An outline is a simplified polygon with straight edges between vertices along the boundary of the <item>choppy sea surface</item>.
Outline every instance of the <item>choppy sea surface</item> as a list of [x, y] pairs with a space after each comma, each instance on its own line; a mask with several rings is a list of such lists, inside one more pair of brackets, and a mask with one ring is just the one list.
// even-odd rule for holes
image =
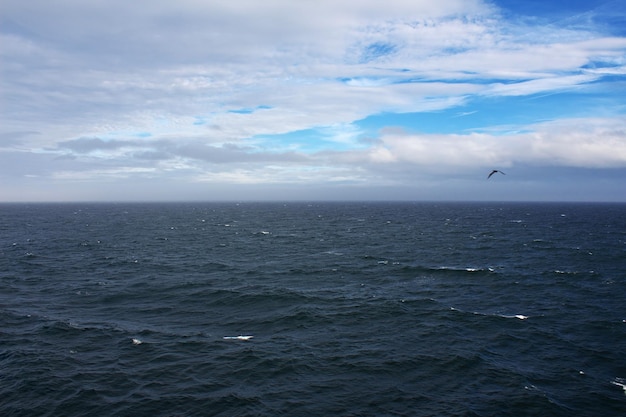
[[251, 203], [121, 204], [0, 204], [0, 416], [608, 416], [626, 416], [626, 204], [449, 203]]

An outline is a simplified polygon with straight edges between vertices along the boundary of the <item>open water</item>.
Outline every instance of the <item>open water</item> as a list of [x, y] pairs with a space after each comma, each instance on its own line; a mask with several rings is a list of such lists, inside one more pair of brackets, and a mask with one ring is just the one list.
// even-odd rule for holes
[[626, 416], [626, 204], [377, 203], [193, 203], [184, 204], [0, 204], [0, 416], [616, 416]]

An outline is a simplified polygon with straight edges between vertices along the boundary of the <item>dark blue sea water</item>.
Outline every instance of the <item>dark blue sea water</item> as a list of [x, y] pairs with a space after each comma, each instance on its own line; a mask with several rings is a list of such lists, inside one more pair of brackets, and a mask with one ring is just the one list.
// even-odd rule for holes
[[0, 416], [622, 416], [626, 414], [626, 204], [378, 203], [250, 203], [190, 204], [0, 204]]

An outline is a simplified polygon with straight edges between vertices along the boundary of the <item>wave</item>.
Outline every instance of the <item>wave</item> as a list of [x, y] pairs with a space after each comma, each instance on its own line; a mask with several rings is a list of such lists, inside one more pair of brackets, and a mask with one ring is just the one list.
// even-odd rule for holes
[[402, 270], [406, 272], [415, 272], [429, 274], [469, 274], [486, 275], [497, 274], [497, 268], [493, 267], [460, 266], [449, 266], [445, 265], [435, 266], [413, 265], [402, 266]]
[[623, 406], [626, 380], [617, 366], [626, 347], [623, 331], [624, 208], [585, 210], [572, 205], [563, 221], [554, 206], [409, 204], [272, 205], [225, 204], [211, 205], [87, 205], [77, 217], [76, 206], [46, 206], [0, 210], [3, 235], [0, 244], [1, 415], [231, 415], [479, 415], [618, 415]]
[[450, 307], [450, 310], [466, 314], [471, 314], [477, 316], [502, 318], [509, 319], [526, 320], [531, 317], [526, 315], [520, 314], [513, 314], [491, 313], [485, 312], [471, 311], [471, 312], [460, 309], [454, 307]]
[[626, 394], [626, 379], [624, 378], [615, 378], [612, 382], [611, 380], [611, 384], [621, 387], [623, 389], [625, 396]]

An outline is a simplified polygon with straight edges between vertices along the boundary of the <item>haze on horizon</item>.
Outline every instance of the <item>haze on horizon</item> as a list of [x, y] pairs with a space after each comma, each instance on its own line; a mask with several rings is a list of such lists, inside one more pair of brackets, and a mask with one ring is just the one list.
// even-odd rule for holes
[[[310, 2], [283, 0], [149, 1], [5, 0], [0, 3], [0, 201], [144, 201], [303, 200], [626, 201], [626, 3], [619, 0], [411, 0], [365, 1], [321, 0]], [[494, 168], [507, 173], [486, 180]]]

